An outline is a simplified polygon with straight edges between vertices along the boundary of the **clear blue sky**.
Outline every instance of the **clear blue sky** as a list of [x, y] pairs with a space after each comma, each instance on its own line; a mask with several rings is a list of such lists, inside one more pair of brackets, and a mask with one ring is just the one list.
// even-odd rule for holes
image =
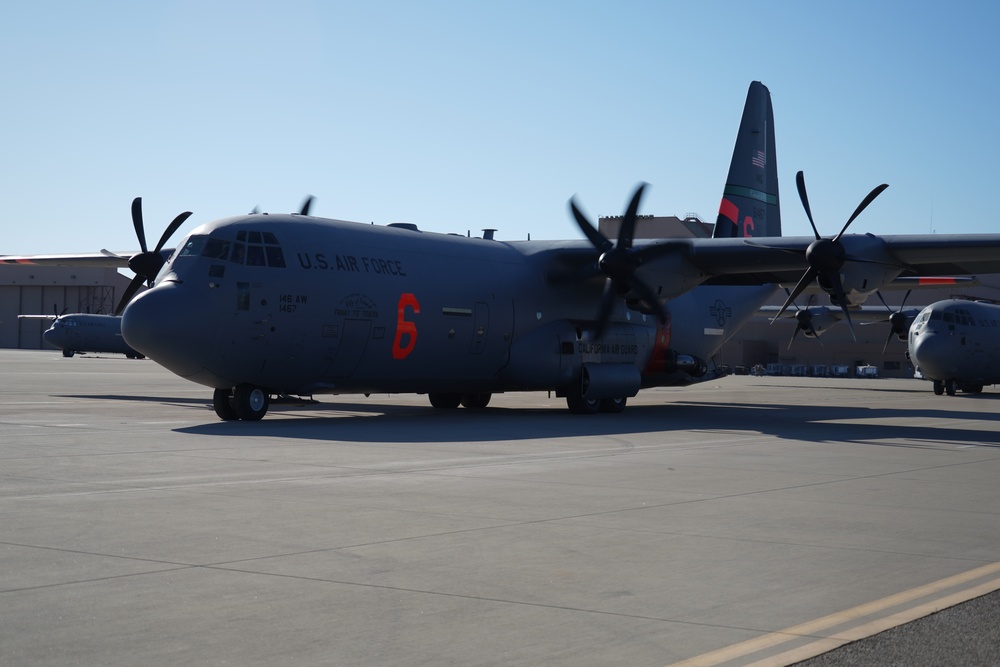
[[834, 234], [868, 190], [882, 181], [891, 186], [851, 229], [882, 234], [999, 232], [993, 213], [1000, 172], [1000, 58], [996, 50], [1000, 13], [995, 2], [911, 3], [537, 1], [469, 2], [351, 2], [25, 2], [6, 2], [0, 16], [2, 254], [136, 249], [128, 212], [132, 197], [143, 196], [150, 245], [177, 212], [195, 212], [170, 245], [200, 223], [252, 210], [296, 211], [307, 194], [315, 195], [314, 215], [367, 222], [411, 221], [428, 230], [454, 232], [495, 227], [501, 239], [581, 237], [567, 214], [566, 201], [575, 193], [591, 216], [620, 213], [638, 180], [652, 184], [641, 212], [660, 215], [695, 213], [714, 222], [747, 87], [755, 78], [770, 87], [774, 105], [785, 235], [811, 234], [794, 189], [794, 172], [805, 169], [814, 214], [824, 234]]

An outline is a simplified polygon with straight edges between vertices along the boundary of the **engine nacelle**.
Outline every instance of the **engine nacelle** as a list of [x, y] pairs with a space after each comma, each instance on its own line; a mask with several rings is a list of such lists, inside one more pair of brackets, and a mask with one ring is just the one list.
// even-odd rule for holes
[[622, 363], [584, 363], [583, 368], [583, 398], [590, 400], [625, 397], [632, 397], [636, 395], [641, 387], [641, 374], [639, 370], [634, 364]]

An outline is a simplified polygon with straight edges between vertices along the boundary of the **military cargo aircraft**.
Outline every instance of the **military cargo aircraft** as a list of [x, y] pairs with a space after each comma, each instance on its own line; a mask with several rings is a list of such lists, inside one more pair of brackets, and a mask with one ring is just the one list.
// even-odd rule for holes
[[42, 337], [45, 342], [62, 351], [63, 357], [71, 357], [78, 352], [105, 353], [123, 353], [129, 358], [144, 358], [142, 354], [137, 352], [126, 344], [121, 333], [121, 317], [103, 314], [72, 313], [57, 316], [31, 315], [18, 317], [25, 318], [40, 318], [52, 320], [52, 324], [43, 332]]
[[910, 328], [908, 338], [908, 354], [920, 377], [932, 381], [934, 394], [954, 396], [959, 390], [968, 393], [981, 393], [985, 385], [1000, 383], [1000, 305], [985, 302], [950, 299], [931, 304], [921, 311]]
[[[154, 284], [126, 306], [121, 327], [127, 343], [183, 378], [214, 388], [214, 410], [223, 420], [259, 420], [266, 414], [272, 394], [426, 393], [435, 408], [484, 408], [494, 392], [554, 390], [574, 413], [619, 412], [641, 388], [695, 382], [708, 376], [705, 357], [761, 306], [779, 284], [799, 281], [789, 301], [815, 281], [845, 309], [900, 276], [1000, 272], [1000, 235], [882, 237], [846, 234], [847, 227], [886, 187], [880, 184], [860, 204], [836, 238], [822, 238], [813, 222], [815, 238], [780, 238], [772, 113], [766, 87], [752, 83], [744, 113], [760, 121], [754, 127], [741, 127], [726, 188], [714, 238], [635, 239], [644, 184], [634, 191], [613, 241], [595, 227], [573, 199], [570, 213], [586, 241], [504, 241], [422, 231], [411, 225], [380, 226], [300, 215], [248, 214], [204, 224], [191, 232], [164, 264], [160, 247], [128, 259], [139, 277]], [[812, 222], [802, 174], [796, 178], [800, 197]]]

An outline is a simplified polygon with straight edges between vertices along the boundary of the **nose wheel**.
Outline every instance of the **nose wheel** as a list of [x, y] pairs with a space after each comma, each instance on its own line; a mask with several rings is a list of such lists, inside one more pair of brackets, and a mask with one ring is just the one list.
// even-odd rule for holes
[[249, 384], [240, 384], [233, 388], [219, 388], [214, 391], [213, 400], [213, 406], [219, 418], [225, 421], [241, 420], [246, 421], [259, 421], [266, 413], [269, 406], [269, 393], [264, 389], [258, 386]]

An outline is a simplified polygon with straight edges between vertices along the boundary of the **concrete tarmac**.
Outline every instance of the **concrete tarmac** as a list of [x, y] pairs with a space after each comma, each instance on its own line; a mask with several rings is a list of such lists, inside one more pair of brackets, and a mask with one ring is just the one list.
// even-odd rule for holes
[[[211, 390], [179, 379], [148, 360], [86, 356], [65, 359], [56, 351], [0, 351], [0, 663], [28, 665], [348, 665], [780, 665], [841, 655], [909, 628], [996, 601], [1000, 580], [1000, 392], [938, 397], [921, 381], [732, 377], [687, 388], [643, 390], [621, 415], [571, 416], [563, 400], [540, 393], [499, 395], [484, 411], [431, 409], [425, 396], [321, 396], [315, 405], [276, 404], [261, 423], [222, 423], [211, 409]], [[975, 652], [952, 664], [1000, 663], [993, 618], [969, 612], [960, 621]], [[947, 645], [939, 622], [921, 635], [933, 647]], [[858, 664], [875, 664], [890, 653], [878, 647]], [[951, 661], [919, 652], [932, 665]]]

